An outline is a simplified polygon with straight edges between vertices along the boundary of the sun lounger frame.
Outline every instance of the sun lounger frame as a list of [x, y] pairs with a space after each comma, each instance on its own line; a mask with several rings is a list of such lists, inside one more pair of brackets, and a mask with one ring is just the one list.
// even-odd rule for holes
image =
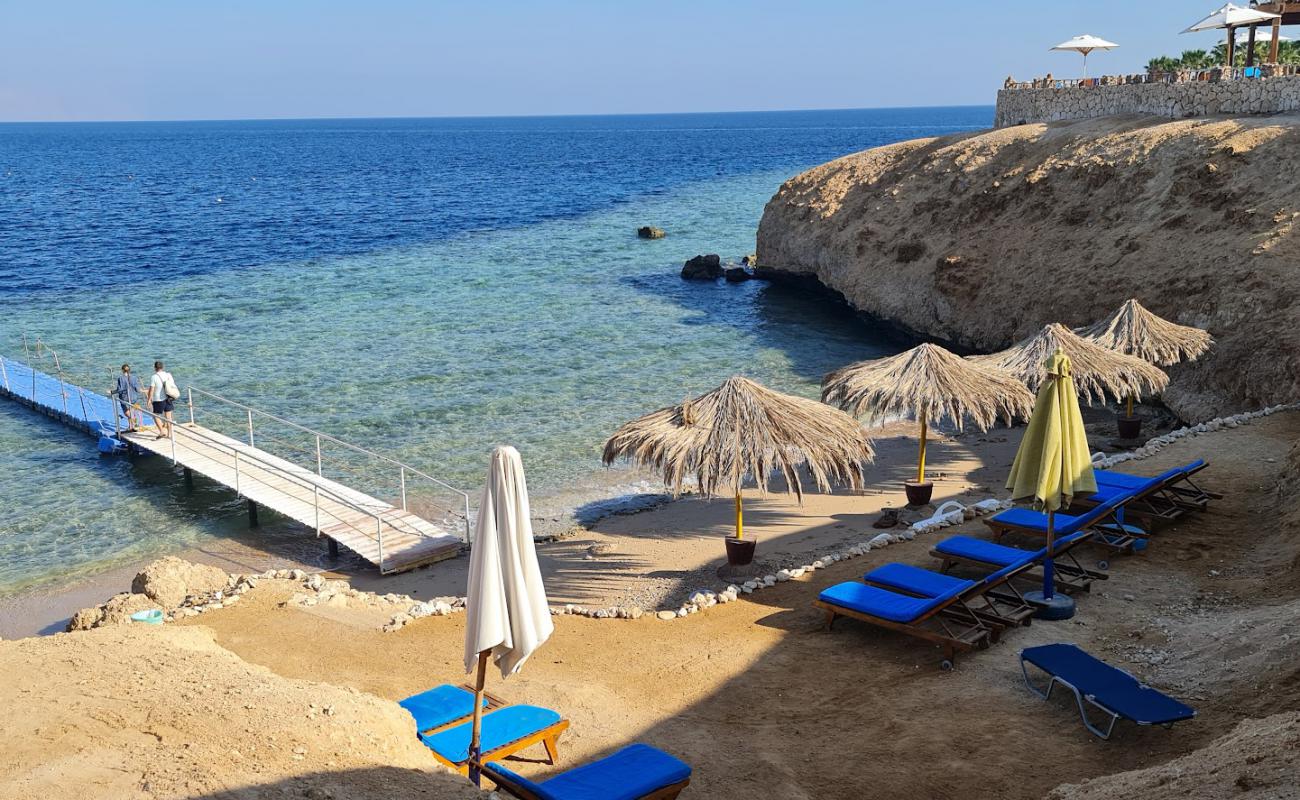
[[[963, 613], [972, 615], [994, 628], [990, 633], [991, 641], [996, 642], [1002, 629], [1029, 625], [1038, 608], [1029, 602], [1011, 580], [1033, 567], [1035, 563], [1029, 562], [1010, 572], [991, 585], [978, 582], [970, 589], [982, 589], [975, 595], [970, 596], [972, 600], [977, 598], [984, 601], [984, 607], [976, 607], [966, 602], [966, 593], [959, 595], [959, 602], [945, 607], [945, 617], [959, 619]], [[914, 593], [905, 591], [889, 584], [870, 580], [869, 574], [862, 579], [866, 584], [898, 593], [919, 596]], [[998, 603], [1005, 604], [1001, 608]]]
[[[1146, 541], [1150, 533], [1142, 532], [1130, 525], [1126, 526], [1115, 512], [1125, 507], [1121, 504], [1111, 509], [1106, 514], [1090, 525], [1087, 529], [1095, 529], [1106, 526], [1118, 526], [1111, 530], [1099, 531], [1102, 535], [1095, 535], [1086, 539], [1089, 542], [1117, 552], [1130, 553], [1144, 552], [1135, 546], [1139, 540]], [[983, 520], [992, 532], [994, 542], [999, 544], [1001, 538], [1009, 533], [1015, 533], [1042, 538], [1046, 536], [1046, 531], [1030, 527], [1008, 524], [993, 517], [988, 517]]]
[[[1000, 626], [992, 626], [979, 617], [965, 602], [963, 595], [959, 594], [950, 600], [906, 623], [896, 622], [818, 599], [812, 604], [826, 611], [825, 631], [830, 632], [835, 621], [840, 615], [943, 645], [945, 658], [941, 665], [945, 669], [951, 668], [958, 652], [966, 652], [986, 648], [991, 641], [996, 641], [1001, 631]], [[966, 621], [971, 624], [954, 630], [957, 619], [950, 613], [944, 613], [949, 610], [965, 610]], [[927, 627], [929, 623], [937, 623], [939, 630]], [[955, 624], [950, 626], [946, 619], [950, 619]]]
[[[516, 783], [508, 777], [494, 771], [486, 762], [480, 769], [482, 775], [495, 783], [498, 790], [503, 790], [508, 794], [521, 800], [543, 800], [538, 794]], [[674, 800], [690, 784], [690, 778], [681, 781], [658, 789], [648, 794], [642, 796], [637, 800]]]
[[[1072, 553], [1073, 548], [1092, 538], [1096, 533], [1072, 541], [1053, 550], [1055, 585], [1069, 592], [1090, 592], [1092, 580], [1108, 580], [1110, 576], [1104, 572], [1085, 568]], [[935, 548], [928, 553], [941, 562], [939, 571], [946, 573], [955, 565], [960, 564], [985, 568], [1002, 568], [1000, 565], [972, 558], [944, 553]], [[1014, 577], [1027, 577], [1026, 572], [1017, 572]], [[1034, 568], [1041, 567], [1041, 561], [1030, 564]]]
[[[1028, 674], [1027, 663], [1022, 651], [1020, 662], [1024, 679], [1028, 689], [1045, 701], [1049, 700], [1054, 686], [1061, 685], [1071, 691], [1075, 699], [1082, 723], [1089, 731], [1103, 740], [1109, 740], [1116, 723], [1124, 715], [1110, 709], [1092, 695], [1084, 694], [1068, 680], [1036, 667], [1041, 671], [1050, 676], [1046, 689], [1040, 689], [1034, 685]], [[1092, 723], [1086, 709], [1085, 702], [1110, 718], [1104, 731]], [[1148, 726], [1155, 724], [1170, 730], [1174, 723], [1155, 723], [1133, 720], [1138, 726]], [[1107, 665], [1134, 678], [1142, 688], [1149, 688], [1133, 675], [1124, 670]]]
[[[538, 743], [542, 743], [548, 755], [548, 764], [555, 765], [558, 760], [558, 740], [561, 734], [570, 727], [570, 720], [562, 719], [540, 730], [481, 754], [481, 761], [485, 763], [491, 760], [502, 759], [519, 752]], [[460, 763], [451, 762], [430, 747], [429, 751], [437, 761], [467, 777], [471, 764], [469, 759]], [[440, 731], [455, 725], [437, 729]]]

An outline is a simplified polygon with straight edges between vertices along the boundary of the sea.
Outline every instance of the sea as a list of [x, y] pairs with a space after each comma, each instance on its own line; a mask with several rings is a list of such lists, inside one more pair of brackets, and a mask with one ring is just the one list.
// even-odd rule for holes
[[[492, 446], [508, 442], [522, 453], [539, 526], [561, 526], [663, 491], [650, 475], [599, 461], [603, 442], [623, 421], [713, 388], [731, 374], [745, 374], [781, 391], [815, 397], [822, 374], [847, 362], [896, 352], [900, 344], [827, 295], [761, 282], [687, 282], [678, 276], [684, 259], [711, 252], [736, 262], [753, 251], [762, 208], [785, 180], [814, 165], [880, 144], [989, 127], [992, 107], [962, 107], [637, 116], [0, 124], [0, 354], [30, 361], [90, 390], [105, 391], [123, 362], [145, 377], [161, 358], [183, 388], [196, 387], [196, 421], [241, 437], [252, 406], [257, 445], [308, 464], [315, 458], [315, 436], [290, 422], [413, 467], [477, 498]], [[230, 539], [320, 551], [310, 532], [267, 514], [251, 533], [244, 506], [232, 493], [200, 479], [186, 481], [166, 459], [101, 455], [92, 437], [0, 400], [0, 596], [50, 589], [165, 553], [218, 547]], [[325, 439], [322, 470], [379, 495], [396, 498], [402, 478], [388, 461]], [[462, 496], [421, 477], [409, 478], [411, 504], [433, 516], [463, 504]], [[638, 239], [636, 229], [649, 224], [667, 231], [661, 240]]]

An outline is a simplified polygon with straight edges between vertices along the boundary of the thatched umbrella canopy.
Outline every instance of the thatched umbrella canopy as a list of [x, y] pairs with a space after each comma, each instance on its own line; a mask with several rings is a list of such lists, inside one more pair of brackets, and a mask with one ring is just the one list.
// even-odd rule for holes
[[813, 400], [778, 393], [737, 375], [701, 397], [653, 412], [623, 425], [606, 442], [602, 460], [608, 465], [622, 456], [660, 471], [673, 493], [681, 493], [685, 476], [694, 475], [702, 492], [713, 495], [734, 490], [737, 504], [737, 537], [742, 536], [740, 492], [745, 476], [752, 476], [765, 494], [772, 474], [778, 471], [800, 500], [804, 491], [798, 467], [805, 467], [819, 490], [828, 491], [833, 482], [859, 488], [865, 483], [865, 463], [874, 458], [870, 442], [861, 425], [844, 412]]
[[1135, 299], [1129, 299], [1109, 317], [1090, 326], [1074, 329], [1079, 335], [1106, 348], [1137, 357], [1159, 366], [1169, 366], [1185, 360], [1193, 360], [1206, 352], [1213, 344], [1212, 336], [1203, 329], [1172, 323], [1156, 315], [1144, 307]]
[[1009, 425], [1014, 418], [1027, 418], [1033, 410], [1034, 397], [1021, 382], [1005, 372], [966, 360], [937, 345], [926, 343], [898, 355], [855, 363], [830, 373], [823, 379], [822, 399], [872, 423], [894, 417], [912, 417], [920, 422], [920, 448], [918, 462], [918, 483], [924, 483], [927, 424], [948, 420], [960, 430], [968, 418], [981, 430], [988, 430], [1000, 417]]
[[1108, 349], [1085, 339], [1059, 323], [1052, 323], [1030, 337], [1007, 349], [994, 354], [967, 357], [978, 364], [1004, 369], [1026, 384], [1031, 391], [1036, 391], [1046, 378], [1045, 363], [1059, 349], [1071, 359], [1077, 390], [1091, 406], [1094, 399], [1104, 400], [1106, 393], [1119, 399], [1159, 392], [1167, 385], [1168, 377], [1163, 371], [1139, 358]]

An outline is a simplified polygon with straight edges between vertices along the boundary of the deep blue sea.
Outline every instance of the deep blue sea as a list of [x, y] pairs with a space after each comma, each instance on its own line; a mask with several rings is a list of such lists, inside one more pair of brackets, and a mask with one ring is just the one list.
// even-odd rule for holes
[[[55, 349], [69, 378], [104, 391], [112, 368], [127, 360], [146, 373], [153, 358], [164, 358], [182, 385], [194, 385], [371, 447], [476, 492], [491, 445], [506, 442], [521, 449], [538, 512], [558, 520], [575, 505], [650, 486], [599, 466], [600, 445], [619, 423], [743, 373], [781, 390], [815, 396], [821, 374], [846, 362], [888, 352], [894, 345], [833, 301], [765, 283], [693, 285], [677, 277], [684, 258], [711, 251], [733, 261], [752, 251], [763, 206], [784, 180], [813, 165], [879, 144], [989, 126], [991, 107], [586, 117], [0, 125], [0, 352], [22, 359], [37, 337]], [[166, 463], [100, 456], [89, 439], [9, 403], [0, 403], [0, 594], [59, 582], [160, 553], [246, 535], [242, 509], [230, 494], [201, 483], [189, 490]], [[310, 444], [290, 429], [268, 424], [258, 444], [306, 459]], [[239, 430], [239, 414], [212, 401], [198, 412], [214, 427]], [[370, 469], [340, 451], [326, 455], [341, 476]], [[392, 495], [396, 478], [369, 471], [367, 489]], [[271, 522], [258, 536], [300, 538], [302, 531]], [[666, 228], [665, 240], [637, 240], [641, 224]]]

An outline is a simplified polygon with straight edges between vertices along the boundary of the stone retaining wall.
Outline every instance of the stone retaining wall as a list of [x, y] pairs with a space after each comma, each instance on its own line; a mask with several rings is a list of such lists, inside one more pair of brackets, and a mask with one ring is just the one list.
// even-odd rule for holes
[[1194, 117], [1218, 114], [1256, 114], [1300, 110], [1300, 76], [1274, 77], [1181, 83], [1156, 83], [1067, 87], [1063, 88], [1008, 88], [998, 91], [994, 127], [1002, 127], [1030, 123], [1089, 118], [1121, 114], [1148, 114], [1172, 118]]

